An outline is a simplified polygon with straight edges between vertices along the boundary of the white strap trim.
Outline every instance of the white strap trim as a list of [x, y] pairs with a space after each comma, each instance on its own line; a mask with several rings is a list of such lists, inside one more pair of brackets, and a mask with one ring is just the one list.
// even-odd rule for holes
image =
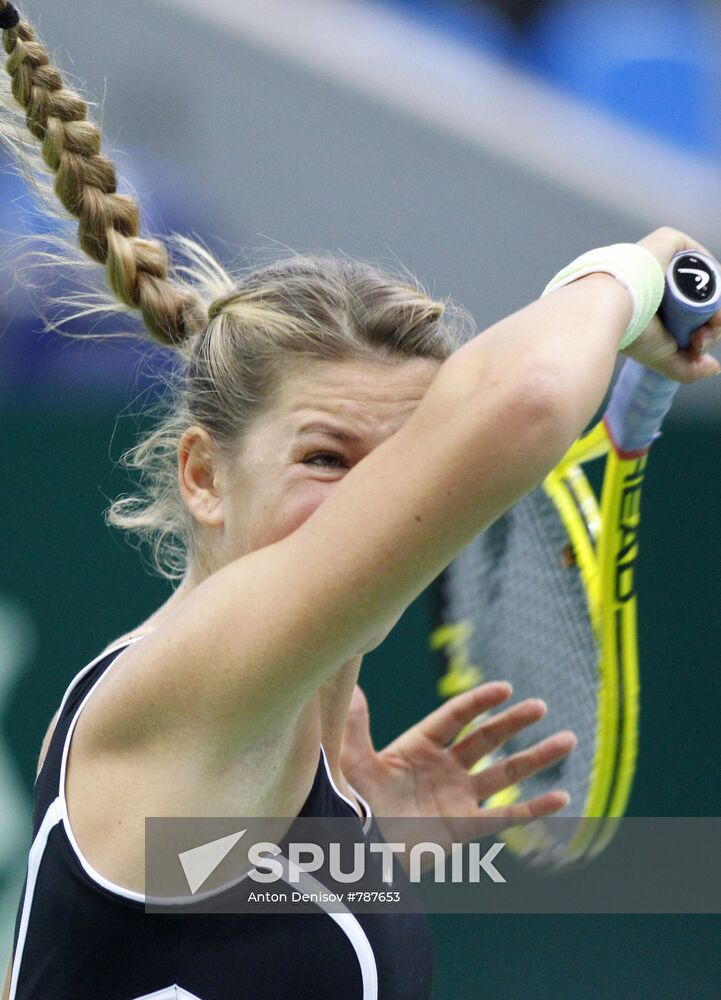
[[[137, 636], [119, 643], [118, 643], [97, 656], [77, 673], [68, 686], [64, 694], [58, 710], [58, 718], [60, 717], [71, 693], [78, 683], [98, 662], [117, 650], [143, 637]], [[35, 778], [36, 783], [43, 769], [41, 768]]]
[[365, 811], [365, 818], [361, 816], [356, 803], [354, 802], [339, 790], [333, 778], [325, 749], [322, 743], [320, 745], [326, 772], [329, 781], [335, 793], [350, 806], [359, 818], [364, 820], [362, 828], [364, 834], [368, 832], [373, 819], [373, 815], [370, 806], [363, 796], [361, 796], [353, 786], [349, 785], [353, 793], [362, 804]]
[[61, 811], [59, 798], [56, 798], [48, 808], [30, 850], [28, 864], [26, 885], [11, 978], [9, 996], [9, 1000], [15, 1000], [28, 926], [39, 869], [51, 830], [61, 821]]
[[[372, 946], [366, 934], [356, 916], [342, 904], [335, 904], [342, 906], [342, 913], [326, 909], [320, 902], [318, 906], [336, 923], [346, 936], [354, 951], [360, 967], [362, 986], [362, 1000], [378, 1000], [378, 969]], [[294, 864], [286, 857], [282, 855], [277, 858], [284, 867], [284, 880], [290, 885], [296, 885], [299, 890], [310, 893], [326, 892], [328, 887]], [[294, 882], [290, 882], [291, 871], [294, 875]]]
[[[85, 696], [77, 710], [69, 726], [63, 749], [58, 798], [60, 805], [63, 825], [70, 844], [78, 860], [88, 876], [99, 885], [121, 897], [145, 904], [145, 895], [130, 889], [115, 884], [97, 872], [83, 854], [76, 840], [70, 823], [65, 792], [67, 763], [72, 736], [79, 717], [92, 694], [102, 681], [122, 658], [122, 651], [92, 686]], [[103, 658], [119, 647], [115, 646], [98, 657], [79, 674], [78, 678]], [[127, 647], [143, 637], [137, 636], [120, 644], [120, 648]]]

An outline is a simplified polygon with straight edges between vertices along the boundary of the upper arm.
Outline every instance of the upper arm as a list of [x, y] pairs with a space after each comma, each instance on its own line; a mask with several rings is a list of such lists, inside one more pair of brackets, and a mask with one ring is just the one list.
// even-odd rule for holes
[[282, 725], [327, 677], [350, 659], [410, 603], [470, 539], [543, 474], [543, 461], [538, 455], [549, 407], [535, 373], [509, 381], [492, 375], [465, 386], [466, 372], [451, 359], [445, 363], [415, 412], [399, 430], [355, 465], [306, 521], [286, 538], [229, 563], [198, 584], [152, 633], [126, 653], [125, 669], [102, 684], [93, 700], [104, 699], [118, 725], [115, 732], [140, 734], [150, 705], [153, 726], [213, 727], [226, 721], [248, 739], [267, 732], [272, 718]]

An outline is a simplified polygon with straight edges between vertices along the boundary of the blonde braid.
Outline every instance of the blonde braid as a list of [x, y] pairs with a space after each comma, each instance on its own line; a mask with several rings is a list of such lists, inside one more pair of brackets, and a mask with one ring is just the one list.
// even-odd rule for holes
[[[101, 133], [87, 118], [87, 104], [79, 95], [65, 87], [60, 72], [50, 64], [47, 52], [37, 40], [30, 25], [20, 20], [15, 25], [3, 29], [3, 45], [9, 56], [5, 67], [12, 80], [12, 95], [25, 111], [28, 130], [41, 144], [43, 159], [55, 175], [55, 193], [67, 211], [79, 221], [78, 234], [81, 247], [87, 255], [107, 268], [108, 282], [113, 292], [126, 306], [140, 311], [149, 335], [163, 344], [177, 345], [190, 335], [203, 329], [208, 321], [207, 309], [200, 296], [190, 287], [169, 281], [169, 263], [167, 250], [161, 242], [140, 238], [139, 233], [139, 206], [130, 198], [117, 192], [117, 178], [114, 164], [100, 153]], [[14, 8], [4, 0], [0, 0], [0, 24], [15, 22]]]

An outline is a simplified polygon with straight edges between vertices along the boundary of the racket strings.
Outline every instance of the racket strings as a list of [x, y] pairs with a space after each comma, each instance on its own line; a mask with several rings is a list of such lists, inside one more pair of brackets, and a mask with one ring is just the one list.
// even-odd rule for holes
[[553, 502], [541, 487], [524, 498], [467, 547], [446, 570], [442, 580], [443, 618], [446, 623], [468, 622], [471, 628], [466, 642], [468, 661], [479, 669], [483, 680], [503, 679], [512, 682], [515, 702], [529, 697], [542, 698], [549, 707], [543, 720], [507, 742], [503, 754], [512, 754], [561, 729], [573, 729], [579, 744], [567, 760], [524, 781], [521, 790], [524, 798], [556, 788], [565, 788], [572, 797], [565, 815], [581, 816], [591, 780], [595, 750], [599, 678], [598, 669], [599, 651], [590, 620], [587, 598], [579, 569], [568, 555], [569, 537]]

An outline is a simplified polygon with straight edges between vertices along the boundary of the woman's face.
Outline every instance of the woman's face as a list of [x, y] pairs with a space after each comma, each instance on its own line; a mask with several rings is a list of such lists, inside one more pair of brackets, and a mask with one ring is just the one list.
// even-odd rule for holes
[[284, 538], [301, 525], [326, 498], [349, 469], [401, 427], [416, 408], [439, 368], [437, 361], [415, 358], [393, 362], [352, 360], [340, 362], [308, 360], [299, 363], [284, 377], [276, 403], [247, 431], [235, 457], [218, 477], [219, 504], [216, 524], [222, 533], [222, 558], [224, 562]]

